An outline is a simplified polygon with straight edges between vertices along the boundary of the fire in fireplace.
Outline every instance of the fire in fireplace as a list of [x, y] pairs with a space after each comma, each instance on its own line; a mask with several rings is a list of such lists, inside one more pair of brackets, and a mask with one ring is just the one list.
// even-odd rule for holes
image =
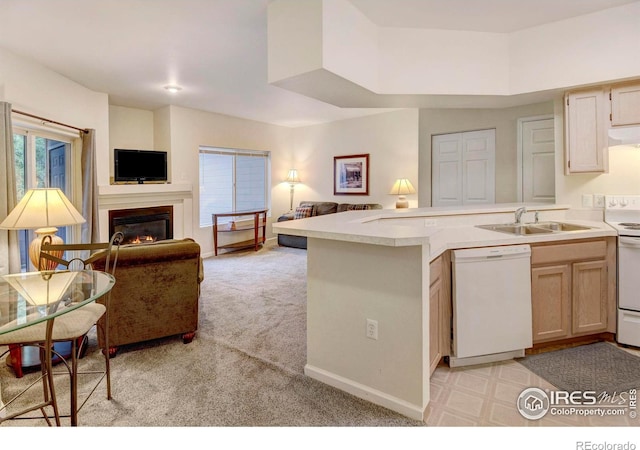
[[133, 244], [148, 243], [173, 238], [173, 206], [161, 206], [159, 207], [150, 207], [130, 209], [109, 210], [109, 236], [121, 231], [124, 235], [124, 244]]

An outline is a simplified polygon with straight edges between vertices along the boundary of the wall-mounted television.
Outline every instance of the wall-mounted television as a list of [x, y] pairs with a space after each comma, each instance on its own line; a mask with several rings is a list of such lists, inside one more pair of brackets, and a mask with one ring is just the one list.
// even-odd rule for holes
[[120, 149], [114, 149], [114, 182], [136, 182], [140, 184], [147, 182], [167, 182], [167, 152], [163, 151]]

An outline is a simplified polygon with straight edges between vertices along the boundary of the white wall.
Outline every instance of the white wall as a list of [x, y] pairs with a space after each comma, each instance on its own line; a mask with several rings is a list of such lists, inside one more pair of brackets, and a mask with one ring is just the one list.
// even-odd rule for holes
[[273, 82], [284, 78], [313, 70], [322, 64], [322, 5], [321, 0], [293, 1], [288, 0], [273, 2], [268, 9], [268, 81]]
[[[542, 103], [510, 108], [496, 109], [420, 109], [420, 186], [419, 190], [420, 206], [426, 207], [431, 205], [431, 139], [432, 135], [495, 128], [496, 132], [496, 203], [517, 202], [517, 118], [551, 114], [555, 113], [553, 102]], [[558, 149], [562, 154], [562, 146]]]
[[[359, 118], [293, 129], [292, 151], [294, 163], [299, 172], [303, 184], [296, 187], [294, 206], [302, 200], [321, 200], [342, 203], [380, 203], [385, 208], [394, 208], [397, 197], [388, 194], [396, 178], [409, 178], [418, 190], [418, 110], [407, 109]], [[333, 196], [333, 157], [341, 155], [370, 154], [370, 196], [352, 195]], [[417, 195], [408, 195], [410, 207], [418, 207]]]
[[209, 146], [271, 151], [272, 183], [272, 207], [267, 228], [267, 238], [272, 236], [270, 223], [289, 209], [289, 186], [283, 183], [292, 160], [290, 150], [291, 131], [287, 128], [218, 114], [172, 106], [169, 107], [170, 123], [171, 156], [173, 176], [172, 183], [189, 183], [193, 185], [193, 233], [192, 237], [201, 245], [203, 254], [213, 254], [213, 240], [211, 227], [199, 228], [199, 146], [204, 145]]
[[154, 113], [150, 111], [111, 105], [109, 108], [109, 120], [110, 124], [109, 133], [109, 159], [110, 157], [109, 170], [110, 178], [114, 176], [113, 149], [160, 150], [163, 150], [154, 146]]
[[[323, 53], [322, 66], [328, 70], [346, 79], [351, 80], [368, 89], [374, 91], [379, 90], [379, 49], [378, 28], [355, 7], [349, 2], [342, 0], [322, 0], [322, 20], [321, 41]], [[353, 55], [357, 55], [356, 62]]]
[[[566, 89], [587, 84], [600, 83], [635, 77], [640, 73], [640, 59], [636, 58], [640, 33], [636, 20], [640, 15], [640, 1], [511, 33], [488, 33], [433, 29], [414, 29], [376, 26], [347, 0], [313, 0], [314, 9], [306, 8], [303, 20], [317, 26], [304, 28], [306, 42], [312, 42], [312, 54], [316, 55], [319, 45], [323, 50], [323, 58], [310, 61], [298, 44], [301, 27], [296, 27], [294, 6], [301, 2], [297, 0], [278, 0], [270, 3], [269, 21], [276, 20], [279, 14], [288, 13], [286, 26], [279, 30], [278, 39], [272, 39], [270, 23], [269, 47], [279, 58], [270, 62], [270, 81], [299, 92], [313, 92], [330, 102], [335, 100], [330, 94], [331, 90], [312, 85], [322, 80], [337, 88], [346, 86], [345, 80], [354, 84], [348, 87], [353, 95], [363, 88], [378, 94], [483, 95], [513, 95], [553, 89]], [[322, 29], [309, 17], [312, 13], [322, 20]], [[319, 77], [316, 73], [325, 71], [340, 77]], [[302, 54], [308, 64], [303, 68], [298, 60]], [[355, 104], [335, 103], [344, 106], [356, 106]]]
[[[499, 33], [401, 28], [380, 28], [380, 42], [379, 67], [380, 75], [379, 92], [389, 94], [447, 94], [462, 95], [466, 94], [479, 95], [507, 95], [509, 91], [508, 35]], [[352, 64], [361, 62], [351, 57]]]
[[640, 60], [637, 56], [640, 39], [640, 28], [637, 21], [640, 16], [640, 1], [605, 10], [512, 33], [509, 42], [510, 93], [530, 92], [612, 81], [638, 76], [640, 72]]
[[[109, 111], [107, 94], [92, 91], [58, 74], [43, 66], [27, 60], [0, 47], [0, 98], [12, 104], [13, 108], [80, 128], [92, 128], [96, 130], [96, 141], [97, 163], [100, 168], [109, 165]], [[108, 173], [98, 173], [98, 181], [104, 183], [108, 182]]]

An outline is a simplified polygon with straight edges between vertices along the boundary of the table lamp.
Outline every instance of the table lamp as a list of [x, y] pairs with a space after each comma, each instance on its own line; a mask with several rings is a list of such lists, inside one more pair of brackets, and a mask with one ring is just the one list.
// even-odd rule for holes
[[[53, 270], [58, 265], [53, 261], [45, 261], [45, 267], [38, 267], [41, 243], [43, 237], [51, 234], [52, 244], [62, 244], [64, 240], [55, 234], [60, 226], [77, 225], [86, 221], [60, 189], [56, 188], [30, 189], [0, 225], [0, 229], [16, 230], [29, 229], [35, 229], [36, 236], [32, 241], [29, 247], [29, 257], [34, 267], [39, 270]], [[60, 258], [63, 254], [57, 254]]]
[[286, 178], [285, 181], [290, 184], [290, 211], [294, 210], [293, 209], [293, 201], [295, 185], [301, 182], [299, 178], [298, 173], [296, 169], [290, 169]]
[[408, 179], [404, 178], [405, 179], [397, 179], [392, 188], [390, 194], [399, 196], [396, 203], [396, 208], [408, 208], [408, 201], [404, 195], [410, 194], [414, 194], [416, 192], [414, 187]]

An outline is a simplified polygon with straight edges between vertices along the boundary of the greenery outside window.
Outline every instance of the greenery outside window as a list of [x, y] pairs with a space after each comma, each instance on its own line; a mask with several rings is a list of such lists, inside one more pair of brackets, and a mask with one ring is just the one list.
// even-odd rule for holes
[[[69, 138], [65, 136], [38, 130], [31, 130], [15, 127], [13, 136], [16, 182], [17, 200], [19, 201], [29, 189], [55, 187], [60, 189], [70, 198], [70, 182], [71, 142]], [[21, 263], [23, 272], [29, 270], [28, 246], [34, 236], [33, 230], [21, 230], [18, 231]], [[70, 227], [60, 227], [58, 233], [66, 242]]]

